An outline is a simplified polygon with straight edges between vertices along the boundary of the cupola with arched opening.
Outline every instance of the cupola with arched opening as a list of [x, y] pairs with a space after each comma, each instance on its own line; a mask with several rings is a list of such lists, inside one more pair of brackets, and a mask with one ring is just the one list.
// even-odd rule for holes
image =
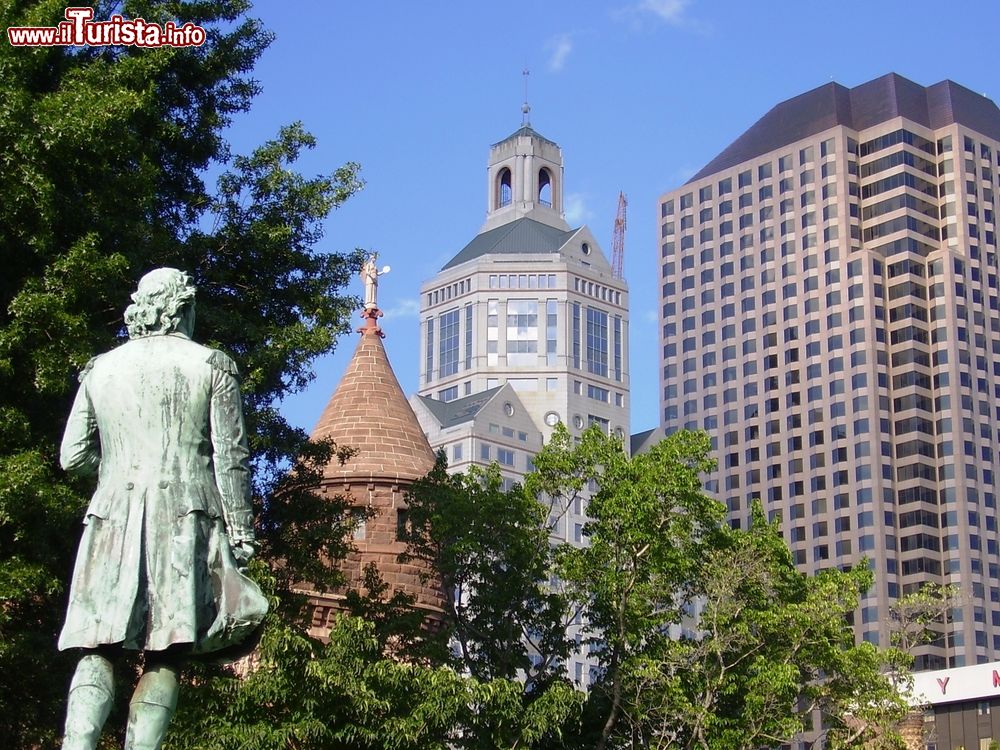
[[521, 218], [528, 218], [565, 230], [569, 228], [563, 217], [563, 162], [561, 150], [558, 145], [537, 133], [529, 125], [525, 125], [509, 137], [491, 147], [488, 168], [488, 198], [487, 217], [483, 230], [489, 230]]

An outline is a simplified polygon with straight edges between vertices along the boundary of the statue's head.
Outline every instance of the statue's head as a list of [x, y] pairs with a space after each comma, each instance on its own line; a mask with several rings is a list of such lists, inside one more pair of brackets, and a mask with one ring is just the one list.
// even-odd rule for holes
[[144, 275], [139, 282], [136, 292], [131, 295], [133, 302], [126, 310], [124, 317], [130, 338], [136, 338], [180, 332], [190, 335], [193, 327], [195, 289], [188, 274], [173, 268], [158, 268]]

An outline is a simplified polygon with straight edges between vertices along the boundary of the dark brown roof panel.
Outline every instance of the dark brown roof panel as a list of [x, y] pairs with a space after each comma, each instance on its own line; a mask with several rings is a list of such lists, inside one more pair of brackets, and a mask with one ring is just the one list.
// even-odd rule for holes
[[993, 101], [949, 80], [925, 88], [895, 73], [891, 73], [850, 89], [836, 83], [828, 83], [779, 104], [773, 108], [688, 181], [693, 182], [821, 132], [837, 125], [843, 125], [854, 130], [862, 130], [900, 116], [933, 129], [939, 128], [956, 122], [986, 136], [1000, 140], [1000, 110]]
[[335, 459], [325, 468], [324, 475], [327, 479], [349, 481], [374, 481], [380, 479], [411, 481], [425, 476], [434, 465], [435, 456], [392, 370], [381, 338], [371, 330], [362, 335], [346, 372], [311, 434], [312, 439], [331, 438], [339, 447], [350, 446], [358, 452], [342, 465]]

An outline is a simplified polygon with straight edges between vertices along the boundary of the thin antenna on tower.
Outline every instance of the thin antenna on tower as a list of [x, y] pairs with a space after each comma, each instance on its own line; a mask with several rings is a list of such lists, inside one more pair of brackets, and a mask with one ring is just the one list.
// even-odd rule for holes
[[528, 77], [530, 74], [529, 68], [525, 68], [522, 72], [524, 83], [524, 101], [521, 108], [522, 112], [522, 126], [530, 126], [530, 121], [529, 115], [530, 111], [530, 107], [528, 99]]
[[627, 199], [623, 192], [620, 192], [617, 212], [614, 224], [612, 243], [612, 258], [611, 263], [613, 276], [616, 278], [623, 278], [624, 242], [625, 232], [627, 225], [626, 213], [627, 211]]

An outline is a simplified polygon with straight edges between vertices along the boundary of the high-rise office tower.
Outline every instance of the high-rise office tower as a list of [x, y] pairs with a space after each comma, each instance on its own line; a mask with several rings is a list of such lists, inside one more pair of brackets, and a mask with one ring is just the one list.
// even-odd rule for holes
[[[564, 218], [562, 151], [527, 124], [490, 148], [487, 170], [487, 214], [480, 232], [421, 288], [421, 346], [419, 391], [409, 400], [433, 448], [445, 450], [452, 470], [496, 461], [508, 482], [516, 481], [531, 468], [531, 459], [560, 421], [574, 434], [594, 423], [629, 442], [628, 293], [625, 280], [617, 278], [588, 227], [571, 228]], [[555, 540], [584, 544], [585, 503], [582, 499], [564, 515], [550, 520]], [[569, 663], [570, 677], [586, 686], [593, 661], [580, 652]]]
[[854, 619], [858, 637], [888, 645], [888, 610], [893, 601], [929, 581], [958, 584], [962, 593], [940, 640], [919, 653], [918, 668], [957, 666], [1000, 659], [1000, 556], [997, 527], [997, 453], [1000, 442], [1000, 312], [997, 281], [996, 206], [1000, 160], [1000, 111], [993, 102], [948, 80], [926, 88], [892, 73], [849, 90], [833, 82], [779, 104], [682, 186], [660, 199], [662, 311], [661, 425], [667, 430], [704, 427], [712, 436], [720, 468], [709, 486], [729, 507], [731, 522], [745, 524], [752, 499], [759, 498], [769, 514], [778, 515], [798, 566], [805, 571], [854, 565], [867, 556], [878, 578]]

